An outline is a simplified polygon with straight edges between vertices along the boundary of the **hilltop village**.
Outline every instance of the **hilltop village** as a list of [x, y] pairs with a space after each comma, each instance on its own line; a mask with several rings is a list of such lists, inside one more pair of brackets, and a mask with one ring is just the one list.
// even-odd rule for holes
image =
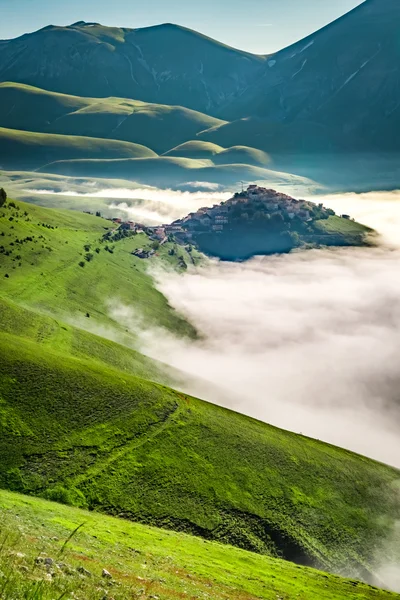
[[[228, 201], [209, 207], [204, 207], [188, 215], [169, 224], [151, 227], [132, 221], [122, 222], [121, 218], [112, 220], [119, 225], [120, 230], [129, 230], [137, 233], [144, 232], [154, 241], [160, 244], [172, 239], [179, 244], [192, 244], [204, 253], [212, 255], [228, 260], [244, 259], [257, 254], [269, 254], [289, 251], [297, 247], [314, 247], [318, 245], [363, 245], [364, 228], [352, 220], [349, 215], [336, 216], [333, 210], [306, 200], [299, 200], [273, 190], [251, 184], [247, 189], [236, 193]], [[142, 258], [148, 258], [154, 251], [140, 249], [136, 255]]]

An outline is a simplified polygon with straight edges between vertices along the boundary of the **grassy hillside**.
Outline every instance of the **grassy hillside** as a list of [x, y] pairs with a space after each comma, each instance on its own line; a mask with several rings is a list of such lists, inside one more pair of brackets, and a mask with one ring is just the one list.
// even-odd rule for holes
[[99, 364], [92, 360], [72, 358], [54, 348], [3, 332], [0, 347], [1, 398], [0, 487], [72, 503], [142, 522], [192, 533], [258, 552], [324, 568], [372, 578], [377, 557], [385, 556], [385, 542], [399, 513], [397, 471], [342, 450], [274, 428], [137, 377]]
[[266, 153], [256, 149], [244, 146], [233, 146], [229, 148], [225, 148], [216, 144], [199, 140], [192, 140], [180, 145], [165, 153], [165, 156], [172, 156], [199, 159], [210, 159], [216, 164], [226, 165], [233, 164], [239, 164], [259, 166], [266, 166], [270, 162], [270, 158]]
[[176, 269], [191, 257], [182, 250], [171, 255], [172, 244], [165, 244], [148, 263], [131, 255], [132, 248], [149, 243], [140, 235], [110, 242], [98, 241], [112, 223], [90, 215], [10, 203], [0, 211], [0, 487], [70, 503], [149, 524], [191, 533], [257, 552], [373, 580], [379, 560], [396, 561], [386, 543], [400, 512], [398, 489], [399, 471], [332, 446], [281, 430], [199, 400], [153, 381], [165, 381], [163, 370], [129, 348], [135, 340], [126, 333], [125, 312], [109, 315], [109, 300], [118, 300], [143, 314], [146, 322], [186, 335], [196, 335], [192, 328], [170, 308], [165, 298], [156, 291], [146, 267], [161, 259]]
[[124, 98], [86, 98], [57, 93], [21, 84], [7, 82], [0, 84], [0, 126], [10, 128], [35, 132], [84, 136], [100, 138], [108, 138], [141, 144], [161, 153], [196, 136], [200, 131], [224, 124], [225, 122], [196, 111], [182, 107], [148, 103]]
[[141, 145], [111, 140], [104, 140], [87, 137], [46, 134], [0, 128], [1, 168], [35, 169], [53, 160], [68, 160], [82, 158], [110, 159], [115, 158], [146, 158], [158, 156], [151, 150]]
[[225, 149], [221, 146], [199, 140], [191, 140], [173, 148], [164, 154], [166, 156], [170, 156], [191, 158], [198, 159], [213, 159], [214, 156]]
[[[150, 246], [147, 236], [141, 234], [114, 242], [102, 239], [104, 235], [116, 229], [113, 223], [102, 218], [76, 212], [46, 209], [18, 201], [15, 208], [10, 205], [0, 209], [0, 293], [25, 306], [72, 318], [84, 318], [87, 313], [99, 323], [116, 325], [108, 315], [110, 302], [117, 302], [137, 310], [147, 323], [161, 326], [183, 333], [193, 333], [192, 328], [170, 308], [165, 298], [154, 287], [152, 279], [147, 272], [147, 266], [158, 260], [157, 256], [144, 261], [130, 254], [135, 248]], [[179, 265], [179, 256], [182, 255], [186, 263], [191, 262], [191, 257], [184, 249], [173, 256], [168, 255], [171, 244], [164, 244], [158, 252], [159, 257], [173, 266]], [[121, 322], [121, 330], [127, 329]]]
[[[0, 506], [2, 517], [0, 568], [4, 575], [2, 581], [2, 597], [6, 600], [17, 597], [31, 598], [34, 590], [40, 600], [59, 598], [63, 593], [78, 600], [94, 600], [110, 594], [117, 600], [140, 597], [145, 599], [174, 600], [184, 597], [205, 600], [212, 594], [213, 600], [277, 600], [394, 600], [400, 596], [348, 580], [213, 542], [209, 542], [179, 533], [169, 532], [141, 525], [7, 492], [0, 492]], [[52, 559], [56, 564], [34, 563], [38, 557]], [[101, 577], [104, 568], [110, 573], [110, 578]], [[73, 535], [74, 530], [82, 523], [83, 527]], [[80, 573], [82, 567], [91, 575]]]
[[39, 171], [43, 173], [50, 173], [77, 177], [112, 178], [127, 179], [150, 185], [167, 186], [196, 181], [214, 182], [224, 185], [236, 185], [241, 181], [250, 182], [261, 181], [270, 187], [275, 187], [279, 185], [302, 186], [307, 185], [312, 186], [312, 182], [302, 177], [245, 164], [234, 164], [214, 165], [210, 159], [196, 159], [162, 156], [157, 158], [141, 159], [113, 159], [109, 160], [83, 159], [59, 161], [53, 162], [42, 167]]
[[268, 154], [259, 150], [250, 147], [237, 145], [225, 149], [214, 157], [214, 162], [217, 164], [243, 164], [266, 167], [270, 161]]

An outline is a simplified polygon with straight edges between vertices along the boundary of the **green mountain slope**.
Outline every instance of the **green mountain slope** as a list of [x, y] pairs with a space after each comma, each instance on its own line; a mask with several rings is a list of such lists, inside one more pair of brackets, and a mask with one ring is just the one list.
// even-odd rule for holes
[[[196, 335], [192, 328], [170, 308], [165, 298], [155, 289], [146, 267], [161, 261], [179, 269], [181, 251], [170, 254], [173, 244], [165, 244], [149, 262], [133, 257], [131, 249], [147, 243], [143, 234], [112, 241], [98, 241], [111, 222], [85, 214], [45, 209], [20, 203], [0, 209], [0, 479], [1, 488], [62, 500], [141, 522], [187, 532], [247, 549], [376, 581], [374, 573], [381, 560], [396, 560], [385, 543], [400, 512], [397, 470], [315, 440], [284, 431], [183, 394], [154, 381], [165, 381], [161, 368], [124, 346], [135, 340], [126, 335], [125, 312], [110, 314], [109, 303], [115, 299], [139, 311], [148, 323], [171, 329], [183, 335]], [[101, 340], [94, 332], [110, 337], [111, 328], [116, 341]]]
[[[46, 209], [18, 201], [15, 207], [0, 208], [0, 294], [6, 292], [8, 298], [27, 307], [39, 309], [48, 313], [80, 318], [88, 314], [102, 324], [116, 326], [109, 316], [109, 302], [117, 302], [137, 310], [147, 324], [158, 325], [183, 334], [194, 335], [193, 330], [168, 304], [166, 299], [154, 287], [153, 281], [147, 272], [147, 266], [157, 260], [157, 256], [144, 261], [130, 254], [137, 248], [149, 246], [149, 240], [143, 233], [117, 241], [102, 239], [106, 233], [111, 235], [116, 226], [108, 220], [77, 212]], [[169, 256], [170, 244], [164, 244], [158, 252], [160, 258], [173, 266], [178, 266], [178, 255]], [[189, 254], [182, 248], [180, 253], [186, 262], [192, 262]], [[125, 331], [126, 327], [121, 323], [120, 330]]]
[[390, 535], [392, 522], [399, 514], [397, 482], [400, 474], [393, 469], [333, 447], [277, 429], [131, 375], [98, 364], [91, 360], [72, 358], [29, 340], [3, 333], [0, 347], [1, 403], [0, 479], [1, 487], [57, 499], [69, 494], [78, 504], [134, 520], [183, 531], [233, 544], [246, 549], [372, 579], [377, 555], [384, 553], [385, 538]]
[[141, 144], [161, 153], [196, 136], [201, 131], [224, 124], [222, 120], [179, 106], [170, 106], [147, 103], [135, 100], [120, 98], [85, 98], [52, 92], [26, 85], [6, 82], [0, 84], [0, 127], [46, 133], [108, 138]]
[[215, 155], [216, 155], [225, 149], [221, 146], [199, 140], [190, 140], [175, 147], [174, 147], [163, 155], [168, 156], [183, 157], [197, 159], [213, 159]]
[[[263, 556], [178, 533], [169, 532], [32, 498], [1, 491], [0, 496], [0, 507], [2, 514], [2, 545], [0, 555], [0, 568], [8, 584], [2, 598], [25, 597], [40, 585], [41, 600], [51, 600], [67, 591], [78, 600], [97, 600], [102, 592], [107, 598], [109, 590], [117, 600], [127, 600], [133, 597], [156, 598], [163, 600], [174, 600], [184, 597], [204, 600], [212, 595], [213, 600], [275, 600], [279, 598], [290, 600], [394, 600], [400, 596], [351, 581]], [[38, 556], [52, 558], [57, 564], [46, 567], [43, 562], [33, 566]], [[81, 523], [82, 528], [72, 536], [63, 550], [63, 544]], [[109, 572], [110, 578], [100, 576], [104, 568]], [[91, 576], [79, 574], [83, 566]]]
[[258, 181], [267, 182], [270, 187], [275, 187], [281, 185], [310, 185], [314, 183], [302, 177], [248, 164], [229, 164], [215, 165], [211, 159], [198, 159], [167, 156], [161, 156], [156, 158], [140, 159], [77, 159], [56, 161], [45, 165], [37, 170], [43, 173], [49, 173], [77, 177], [110, 178], [125, 179], [160, 187], [198, 181], [213, 182], [228, 186], [237, 185], [239, 181], [249, 182]]
[[[213, 143], [200, 140], [190, 140], [164, 153], [164, 156], [171, 156], [198, 159], [209, 159], [215, 164], [227, 165], [230, 164], [241, 164], [265, 167], [270, 161], [269, 157], [266, 153], [254, 148], [239, 145], [227, 148], [218, 145]], [[202, 135], [207, 135], [207, 130], [199, 134]]]
[[151, 150], [141, 145], [111, 140], [104, 140], [87, 137], [46, 134], [0, 128], [1, 168], [11, 168], [24, 170], [35, 169], [55, 159], [64, 160], [83, 158], [103, 159], [108, 158], [145, 158], [158, 156]]
[[169, 105], [178, 105], [212, 114], [237, 92], [241, 91], [253, 82], [265, 61], [264, 57], [257, 56], [231, 48], [189, 29], [168, 23], [140, 29], [110, 28], [97, 24], [80, 22], [67, 27], [48, 26], [38, 31], [13, 40], [0, 41], [0, 81], [13, 81], [64, 93], [92, 97], [122, 97]]
[[[293, 123], [295, 132], [299, 125], [312, 135], [304, 137], [302, 145], [306, 151], [317, 154], [322, 151], [329, 154], [334, 144], [338, 153], [399, 152], [399, 142], [396, 133], [400, 123], [398, 77], [394, 66], [400, 54], [397, 23], [400, 17], [400, 6], [396, 0], [367, 0], [345, 15], [296, 43], [270, 56], [265, 63], [262, 76], [250, 87], [227, 107], [227, 118], [255, 117], [290, 126], [282, 129], [281, 140], [288, 150], [292, 148], [290, 132]], [[313, 131], [320, 130], [322, 144], [316, 144]]]

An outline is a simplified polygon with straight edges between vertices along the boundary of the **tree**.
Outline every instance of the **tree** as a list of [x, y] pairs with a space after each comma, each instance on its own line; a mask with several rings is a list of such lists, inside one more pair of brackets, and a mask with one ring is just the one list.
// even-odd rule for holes
[[4, 203], [5, 205], [7, 199], [7, 195], [4, 189], [2, 188], [0, 188], [0, 207], [4, 206]]

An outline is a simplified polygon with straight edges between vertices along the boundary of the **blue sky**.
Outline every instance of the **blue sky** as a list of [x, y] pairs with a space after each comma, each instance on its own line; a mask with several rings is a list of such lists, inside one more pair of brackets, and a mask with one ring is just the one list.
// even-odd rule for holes
[[76, 0], [0, 0], [0, 39], [15, 37], [49, 24], [64, 25], [81, 20], [101, 22], [106, 25], [130, 27], [142, 27], [164, 22], [174, 22], [197, 30], [230, 45], [252, 52], [267, 53], [281, 48], [300, 39], [360, 4], [361, 0], [182, 0]]

